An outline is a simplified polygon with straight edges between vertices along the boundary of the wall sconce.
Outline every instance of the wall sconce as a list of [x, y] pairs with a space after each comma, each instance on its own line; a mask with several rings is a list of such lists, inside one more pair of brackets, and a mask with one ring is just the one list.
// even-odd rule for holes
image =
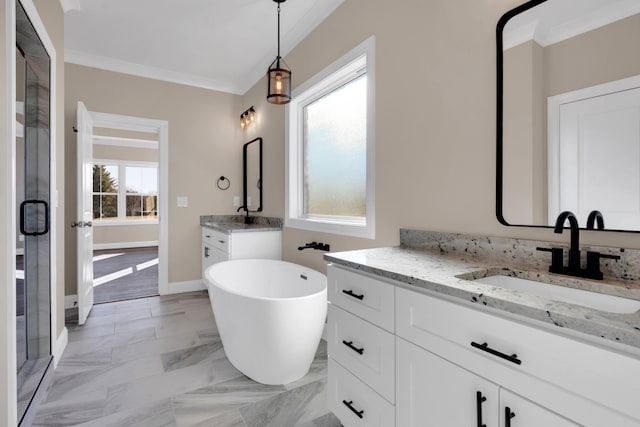
[[254, 123], [255, 119], [255, 110], [253, 106], [251, 106], [251, 107], [243, 112], [240, 117], [240, 124], [242, 129], [244, 129]]

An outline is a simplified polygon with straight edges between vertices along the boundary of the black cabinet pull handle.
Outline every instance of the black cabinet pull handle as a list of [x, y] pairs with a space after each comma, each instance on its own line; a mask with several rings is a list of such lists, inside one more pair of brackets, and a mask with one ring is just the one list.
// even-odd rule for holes
[[511, 411], [511, 410], [508, 406], [506, 407], [505, 408], [505, 427], [511, 427], [511, 419], [515, 417], [516, 415], [515, 413]]
[[364, 410], [360, 411], [359, 411], [352, 406], [353, 401], [346, 402], [348, 401], [344, 400], [341, 402], [345, 405], [355, 414], [361, 419], [363, 418]]
[[361, 355], [363, 354], [364, 350], [364, 348], [358, 348], [353, 345], [353, 341], [349, 341], [343, 340], [342, 343], [357, 353]]
[[223, 240], [218, 240], [219, 243], [223, 244], [226, 242]]
[[509, 361], [515, 364], [520, 365], [523, 361], [519, 360], [517, 354], [508, 355], [493, 349], [489, 347], [487, 343], [479, 344], [475, 342], [471, 342], [471, 346]]
[[486, 427], [486, 424], [483, 423], [482, 416], [482, 403], [486, 401], [487, 399], [486, 397], [482, 396], [481, 390], [476, 392], [477, 415], [477, 427]]
[[342, 292], [350, 296], [359, 300], [363, 300], [364, 296], [364, 294], [359, 294], [361, 295], [356, 294], [351, 290], [342, 290]]
[[209, 257], [209, 247], [206, 247], [205, 245], [204, 250], [204, 257], [207, 258]]

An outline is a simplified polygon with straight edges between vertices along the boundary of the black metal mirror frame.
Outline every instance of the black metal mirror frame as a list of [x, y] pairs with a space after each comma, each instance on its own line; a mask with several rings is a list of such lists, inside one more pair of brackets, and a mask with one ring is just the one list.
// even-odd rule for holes
[[[250, 212], [262, 212], [263, 208], [263, 199], [262, 184], [263, 180], [262, 171], [263, 167], [262, 152], [262, 138], [258, 137], [248, 142], [243, 145], [243, 205], [238, 209], [243, 209], [247, 214]], [[258, 181], [256, 184], [259, 190], [259, 203], [258, 208], [254, 211], [250, 211], [248, 208], [248, 184], [247, 180], [248, 174], [247, 167], [248, 169], [248, 149], [249, 145], [258, 141], [259, 152], [259, 164]]]
[[[502, 16], [498, 22], [496, 29], [497, 65], [496, 73], [497, 81], [496, 91], [497, 97], [496, 136], [496, 215], [498, 220], [502, 225], [535, 228], [541, 228], [548, 229], [554, 227], [543, 225], [530, 225], [512, 224], [508, 223], [503, 214], [503, 117], [504, 108], [503, 65], [503, 44], [502, 35], [505, 27], [509, 20], [518, 15], [547, 1], [548, 0], [531, 0], [509, 11]], [[627, 232], [636, 233], [640, 233], [640, 230], [625, 230], [605, 229], [599, 231]]]

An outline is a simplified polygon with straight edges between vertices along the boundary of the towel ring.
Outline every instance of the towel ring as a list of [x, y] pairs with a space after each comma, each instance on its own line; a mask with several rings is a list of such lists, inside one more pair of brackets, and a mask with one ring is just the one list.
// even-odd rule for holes
[[227, 178], [223, 176], [219, 176], [221, 177], [217, 180], [217, 187], [221, 190], [227, 190], [230, 186], [230, 180]]

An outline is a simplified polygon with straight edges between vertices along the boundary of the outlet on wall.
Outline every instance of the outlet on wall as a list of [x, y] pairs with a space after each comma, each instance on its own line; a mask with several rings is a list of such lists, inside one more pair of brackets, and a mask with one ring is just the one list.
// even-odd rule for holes
[[240, 205], [240, 197], [238, 196], [234, 196], [233, 199], [233, 206], [235, 207], [239, 207]]
[[178, 196], [177, 199], [177, 207], [188, 207], [188, 197], [186, 196]]
[[249, 208], [252, 204], [251, 197], [249, 196], [247, 196], [247, 204]]

